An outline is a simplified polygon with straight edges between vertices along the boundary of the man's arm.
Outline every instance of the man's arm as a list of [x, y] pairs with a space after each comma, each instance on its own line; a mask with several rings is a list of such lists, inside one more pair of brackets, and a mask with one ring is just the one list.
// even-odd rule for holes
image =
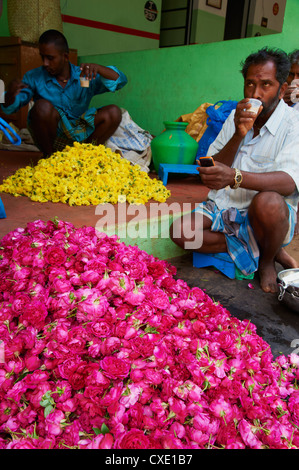
[[254, 173], [246, 172], [242, 171], [243, 180], [240, 187], [253, 190], [260, 192], [265, 191], [275, 191], [284, 196], [288, 196], [292, 194], [296, 189], [296, 185], [292, 177], [287, 173], [283, 171], [279, 171], [264, 173]]
[[18, 79], [15, 79], [10, 83], [6, 92], [4, 96], [5, 101], [1, 106], [2, 111], [7, 114], [11, 114], [15, 112], [23, 106], [29, 103], [30, 99], [31, 99], [33, 94], [28, 84]]
[[97, 74], [101, 75], [104, 78], [110, 80], [116, 80], [119, 78], [119, 74], [114, 70], [112, 68], [92, 63], [84, 63], [80, 65], [81, 73], [80, 75], [85, 77], [91, 80], [95, 78]]
[[[276, 171], [264, 173], [255, 173], [242, 171], [242, 182], [240, 186], [241, 188], [253, 190], [258, 192], [267, 191], [275, 191], [283, 196], [287, 196], [293, 193], [296, 188], [296, 185], [293, 179], [287, 172], [281, 171]], [[235, 169], [219, 162], [215, 162], [215, 167], [204, 168], [200, 168], [200, 173], [203, 184], [210, 189], [218, 190], [226, 187], [227, 186], [234, 186]]]
[[91, 64], [81, 64], [80, 68], [81, 72], [80, 76], [86, 76], [90, 80], [94, 80], [96, 87], [96, 94], [104, 93], [108, 91], [113, 92], [120, 89], [126, 85], [128, 80], [125, 74], [113, 66], [105, 66], [89, 63]]
[[[230, 117], [224, 125], [222, 130], [214, 143], [210, 146], [209, 153], [215, 160], [215, 167], [203, 168], [199, 167], [202, 182], [210, 189], [218, 190], [234, 184], [235, 171], [232, 167], [235, 156], [243, 139], [255, 121], [254, 117], [244, 110], [247, 100], [243, 100], [238, 103], [234, 118]], [[271, 171], [263, 172], [254, 172], [241, 170], [243, 179], [240, 187], [258, 192], [265, 191], [275, 191], [284, 196], [292, 194], [299, 185], [299, 172], [298, 151], [299, 141], [298, 124], [288, 134], [283, 147], [277, 156], [275, 168]]]
[[248, 103], [249, 99], [246, 98], [240, 101], [237, 105], [234, 116], [234, 121], [235, 129], [233, 134], [224, 146], [217, 153], [213, 155], [214, 160], [218, 161], [227, 165], [231, 166], [241, 143], [248, 132], [252, 128], [255, 121], [262, 109], [261, 107], [257, 115], [250, 113], [250, 106]]

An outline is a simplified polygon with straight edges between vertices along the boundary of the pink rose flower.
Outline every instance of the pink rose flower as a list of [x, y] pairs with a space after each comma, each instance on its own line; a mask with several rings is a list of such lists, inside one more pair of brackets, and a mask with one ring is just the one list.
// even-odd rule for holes
[[87, 362], [81, 360], [78, 364], [74, 364], [72, 368], [70, 376], [68, 378], [70, 384], [74, 390], [79, 390], [83, 388], [84, 387], [88, 371]]
[[47, 250], [44, 255], [45, 260], [51, 265], [54, 266], [61, 266], [66, 262], [67, 256], [64, 250], [60, 247], [54, 245], [49, 247], [48, 246]]
[[58, 435], [62, 434], [63, 430], [62, 425], [65, 420], [65, 416], [63, 412], [59, 410], [54, 410], [54, 411], [47, 415], [45, 419], [45, 428], [46, 432], [50, 435], [58, 436]]
[[249, 448], [256, 449], [261, 449], [262, 445], [261, 441], [257, 438], [252, 429], [252, 427], [247, 420], [243, 419], [242, 419], [239, 424], [238, 429], [242, 438], [244, 442]]
[[62, 358], [58, 365], [58, 369], [60, 376], [64, 379], [69, 379], [76, 367], [81, 361], [81, 359], [78, 355], [73, 357]]
[[128, 376], [130, 371], [131, 366], [129, 362], [122, 359], [118, 359], [117, 357], [113, 356], [105, 356], [100, 362], [100, 366], [103, 370], [104, 375], [112, 379], [122, 379]]
[[18, 292], [13, 296], [12, 301], [12, 307], [11, 307], [13, 311], [16, 315], [20, 315], [26, 308], [27, 306], [30, 302], [30, 296], [24, 292]]
[[72, 289], [72, 283], [67, 279], [58, 279], [60, 278], [53, 280], [51, 288], [52, 293], [53, 292], [59, 293], [63, 293], [70, 292]]
[[109, 337], [112, 327], [110, 324], [105, 321], [97, 321], [95, 322], [91, 322], [87, 327], [91, 334], [99, 338], [104, 338]]
[[38, 443], [37, 441], [36, 443], [34, 439], [24, 438], [20, 438], [22, 439], [15, 440], [10, 442], [6, 447], [6, 449], [34, 449], [38, 448]]
[[126, 391], [126, 394], [120, 398], [119, 403], [123, 404], [126, 408], [130, 407], [134, 405], [138, 402], [139, 398], [141, 395], [143, 390], [142, 389], [138, 384], [128, 384]]
[[89, 320], [94, 320], [103, 317], [109, 306], [109, 303], [106, 297], [101, 296], [97, 291], [93, 291], [88, 289], [81, 289], [76, 292], [76, 296], [78, 300], [77, 313], [77, 321], [83, 322]]
[[100, 280], [101, 276], [101, 273], [93, 270], [87, 270], [83, 272], [82, 271], [80, 278], [81, 276], [81, 279], [82, 283], [86, 284], [91, 283], [89, 284], [94, 285]]
[[169, 299], [167, 293], [162, 290], [158, 289], [154, 289], [149, 295], [149, 299], [153, 306], [159, 309], [163, 310], [169, 307]]
[[138, 429], [132, 429], [126, 433], [122, 436], [118, 437], [115, 442], [115, 447], [113, 448], [120, 449], [146, 449], [150, 448], [150, 441], [147, 436], [143, 432]]
[[37, 356], [33, 355], [27, 355], [29, 356], [25, 356], [25, 363], [26, 367], [29, 371], [33, 371], [37, 369], [41, 366], [42, 362]]
[[45, 320], [48, 314], [47, 308], [45, 306], [41, 301], [36, 300], [32, 300], [26, 307], [25, 311], [21, 314], [21, 319], [22, 323], [29, 324], [30, 324], [34, 326], [39, 329], [43, 326]]
[[114, 439], [112, 435], [110, 434], [107, 434], [103, 435], [99, 435], [94, 438], [85, 448], [90, 449], [112, 449], [113, 447]]
[[294, 423], [298, 426], [299, 424], [299, 393], [297, 392], [293, 392], [290, 397], [288, 404], [289, 409], [290, 409]]
[[271, 349], [256, 332], [256, 327], [247, 320], [240, 321], [198, 287], [190, 288], [185, 281], [173, 278], [177, 270], [165, 261], [159, 260], [136, 247], [128, 247], [117, 238], [101, 234], [91, 227], [76, 228], [71, 224], [56, 219], [48, 222], [35, 221], [6, 235], [0, 243], [0, 347], [4, 346], [5, 361], [0, 364], [0, 448], [22, 448], [57, 449], [71, 447], [86, 449], [119, 448], [174, 449], [233, 448], [299, 448], [299, 403], [297, 386], [299, 378], [299, 361], [295, 354], [273, 360]]
[[17, 281], [21, 280], [25, 280], [29, 278], [32, 272], [31, 268], [25, 267], [20, 267], [16, 269], [13, 275], [13, 278]]
[[133, 289], [135, 290], [130, 291], [125, 294], [124, 301], [131, 305], [140, 305], [146, 297], [144, 293], [137, 289]]
[[106, 338], [101, 342], [100, 347], [100, 351], [103, 356], [109, 356], [114, 352], [118, 350], [121, 346], [121, 341], [119, 337], [115, 336], [111, 336]]

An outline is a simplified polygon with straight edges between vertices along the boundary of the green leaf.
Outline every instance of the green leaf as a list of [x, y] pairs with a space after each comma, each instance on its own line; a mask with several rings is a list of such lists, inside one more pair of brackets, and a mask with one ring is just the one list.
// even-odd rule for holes
[[[29, 371], [27, 371], [23, 373], [15, 380], [14, 384], [15, 384], [20, 381], [29, 374]], [[30, 373], [32, 373], [31, 371]]]
[[104, 423], [101, 427], [101, 433], [105, 435], [105, 434], [109, 433], [109, 429]]
[[101, 430], [98, 428], [92, 428], [96, 435], [97, 435], [101, 434]]
[[104, 435], [108, 433], [109, 433], [109, 428], [104, 424], [102, 424], [101, 429], [97, 428], [93, 428], [93, 430], [97, 436], [98, 435], [102, 434]]
[[49, 405], [45, 407], [44, 414], [45, 417], [49, 415], [53, 410], [54, 409], [52, 405]]
[[40, 401], [40, 405], [43, 407], [47, 407], [49, 404], [49, 400], [47, 399], [45, 400]]

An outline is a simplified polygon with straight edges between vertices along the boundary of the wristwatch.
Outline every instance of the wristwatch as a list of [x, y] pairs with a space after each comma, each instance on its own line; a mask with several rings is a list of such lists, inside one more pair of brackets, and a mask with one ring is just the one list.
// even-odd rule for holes
[[235, 183], [232, 187], [232, 189], [238, 189], [242, 182], [243, 177], [242, 179], [242, 174], [240, 170], [235, 168], [234, 167], [235, 172], [234, 183]]

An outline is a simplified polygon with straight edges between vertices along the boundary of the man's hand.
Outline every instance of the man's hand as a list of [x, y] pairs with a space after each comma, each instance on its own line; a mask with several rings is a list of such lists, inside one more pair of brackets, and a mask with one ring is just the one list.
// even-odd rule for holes
[[286, 90], [284, 95], [283, 98], [283, 99], [288, 106], [292, 106], [293, 104], [290, 98], [291, 95], [294, 90], [294, 87], [290, 87], [290, 85]]
[[98, 74], [107, 79], [113, 80], [117, 80], [119, 76], [117, 72], [116, 72], [112, 69], [111, 68], [92, 63], [84, 63], [80, 65], [81, 74], [80, 75], [81, 77], [85, 77], [89, 80], [91, 80], [95, 78], [97, 74]]
[[6, 107], [14, 103], [15, 99], [15, 97], [19, 94], [22, 89], [27, 88], [28, 88], [28, 86], [18, 79], [14, 79], [9, 85], [6, 93], [5, 94], [5, 101], [3, 105], [5, 107]]
[[263, 109], [261, 105], [257, 114], [253, 114], [250, 110], [250, 106], [249, 99], [245, 98], [238, 103], [236, 109], [234, 120], [236, 129], [236, 134], [241, 137], [245, 137], [249, 130], [252, 129], [254, 123], [256, 119]]
[[293, 106], [294, 103], [293, 102], [291, 99], [291, 97], [292, 93], [296, 90], [297, 92], [296, 97], [297, 99], [299, 94], [299, 90], [298, 86], [289, 86], [286, 90], [284, 94], [283, 99], [289, 106]]
[[226, 165], [216, 161], [215, 166], [207, 167], [202, 167], [200, 166], [197, 168], [198, 170], [203, 184], [210, 189], [218, 190], [234, 184], [235, 170], [232, 168]]

